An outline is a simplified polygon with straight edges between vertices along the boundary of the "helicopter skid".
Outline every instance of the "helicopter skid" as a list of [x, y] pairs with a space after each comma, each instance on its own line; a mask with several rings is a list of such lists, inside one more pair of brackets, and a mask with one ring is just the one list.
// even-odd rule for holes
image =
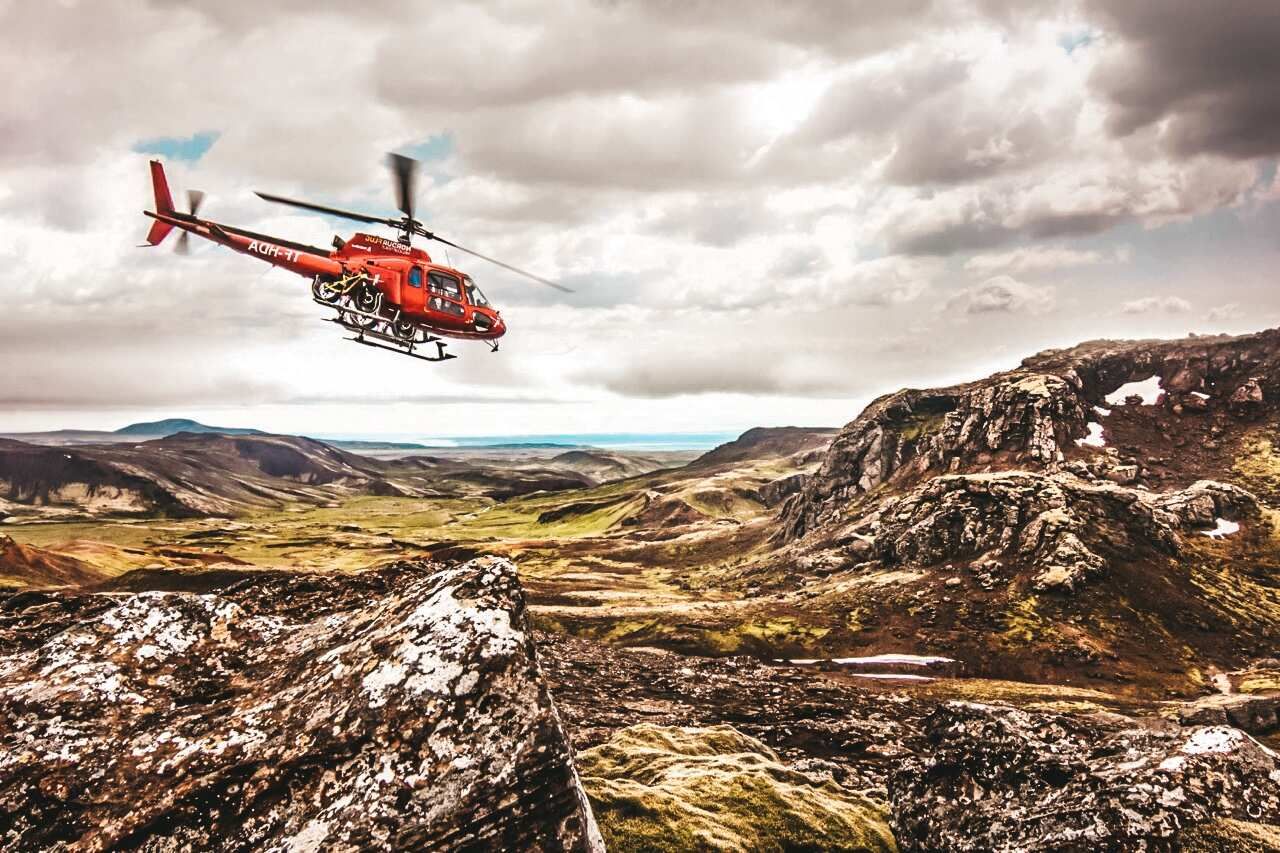
[[[435, 340], [437, 355], [428, 355], [415, 352], [411, 347], [406, 349], [398, 345], [392, 346], [372, 340], [368, 340], [370, 333], [366, 332], [353, 337], [344, 339], [368, 346], [382, 349], [410, 357], [430, 362], [440, 362], [456, 358], [454, 354], [445, 352], [443, 342]], [[386, 340], [395, 340], [375, 333], [371, 336]]]
[[[355, 342], [388, 350], [423, 360], [436, 362], [449, 360], [458, 357], [445, 351], [446, 344], [439, 338], [428, 335], [425, 341], [419, 340], [409, 342], [375, 329], [366, 329], [349, 324], [338, 318], [331, 318], [326, 321], [340, 325], [355, 336], [347, 339]], [[425, 355], [417, 352], [416, 348], [425, 343], [435, 343], [436, 355]]]

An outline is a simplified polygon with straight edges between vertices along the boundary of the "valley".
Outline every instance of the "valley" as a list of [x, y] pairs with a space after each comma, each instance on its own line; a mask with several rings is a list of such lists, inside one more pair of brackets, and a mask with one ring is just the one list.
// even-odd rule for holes
[[[260, 434], [177, 433], [136, 443], [56, 445], [9, 441], [0, 446], [3, 552], [0, 633], [17, 631], [32, 604], [83, 591], [220, 593], [286, 577], [347, 579], [496, 558], [516, 565], [543, 672], [579, 754], [602, 749], [638, 727], [732, 727], [781, 761], [887, 804], [894, 830], [946, 834], [960, 815], [921, 813], [935, 779], [964, 777], [963, 767], [923, 777], [940, 724], [1006, 731], [1010, 744], [1075, 729], [1155, 754], [1198, 726], [1239, 727], [1255, 743], [1278, 745], [1280, 600], [1280, 365], [1280, 332], [1249, 336], [1087, 344], [1033, 356], [1013, 370], [952, 388], [899, 391], [876, 400], [842, 429], [755, 429], [709, 452], [650, 456], [584, 448], [375, 458], [308, 439]], [[1111, 779], [1116, 771], [1081, 753], [1082, 778]], [[1129, 387], [1155, 378], [1159, 396], [1132, 396]], [[1043, 831], [1071, 833], [1070, 820]]]

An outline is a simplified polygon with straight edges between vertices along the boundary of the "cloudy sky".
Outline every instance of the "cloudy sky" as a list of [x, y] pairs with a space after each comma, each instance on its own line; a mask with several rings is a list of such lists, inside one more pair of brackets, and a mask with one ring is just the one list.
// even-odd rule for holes
[[[111, 428], [146, 417], [179, 416], [293, 432], [423, 435], [742, 429], [754, 425], [846, 423], [875, 395], [906, 385], [932, 385], [982, 376], [1038, 350], [1091, 338], [1247, 331], [1280, 324], [1280, 4], [1255, 0], [1081, 0], [1077, 2], [885, 0], [397, 3], [393, 2], [0, 2], [0, 293], [0, 429]], [[165, 248], [139, 249], [150, 199], [146, 160], [160, 154], [176, 190], [206, 190], [203, 216], [320, 245], [355, 227], [259, 202], [253, 188], [389, 213], [392, 197], [383, 155], [392, 149], [424, 160], [418, 215], [441, 234], [573, 286], [565, 295], [459, 258], [502, 309], [510, 330], [498, 355], [475, 343], [454, 343], [459, 360], [432, 366], [344, 343], [296, 277], [206, 243], [184, 258]]]

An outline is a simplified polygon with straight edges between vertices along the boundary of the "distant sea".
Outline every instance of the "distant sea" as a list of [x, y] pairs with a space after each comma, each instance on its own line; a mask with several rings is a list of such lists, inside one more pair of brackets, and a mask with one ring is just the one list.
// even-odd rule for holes
[[419, 444], [432, 448], [540, 447], [554, 446], [579, 447], [587, 446], [606, 449], [641, 452], [663, 451], [708, 450], [738, 437], [739, 432], [706, 432], [690, 433], [664, 432], [660, 433], [595, 433], [477, 436], [426, 436], [410, 433], [378, 434], [338, 434], [316, 435], [318, 439], [385, 442], [399, 442]]

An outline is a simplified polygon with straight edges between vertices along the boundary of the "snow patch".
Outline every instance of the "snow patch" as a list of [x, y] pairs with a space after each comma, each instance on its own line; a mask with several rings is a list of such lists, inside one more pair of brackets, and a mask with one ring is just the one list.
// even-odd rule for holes
[[1086, 446], [1100, 448], [1106, 447], [1106, 442], [1103, 433], [1103, 426], [1097, 422], [1090, 422], [1087, 424], [1088, 430], [1088, 436], [1076, 440], [1076, 446]]
[[1191, 391], [1190, 395], [1206, 401], [1210, 399], [1210, 395], [1206, 393], [1198, 391]]
[[834, 659], [791, 659], [783, 661], [795, 665], [807, 666], [826, 663], [842, 666], [877, 665], [929, 666], [934, 664], [953, 663], [954, 659], [938, 656], [931, 656], [897, 653], [886, 653], [869, 656], [833, 658]]
[[1222, 539], [1238, 532], [1241, 526], [1236, 522], [1221, 518], [1217, 518], [1215, 527], [1211, 530], [1203, 531], [1203, 534], [1213, 539]]
[[1100, 406], [1094, 406], [1094, 410], [1096, 414], [1100, 417], [1107, 417], [1111, 415], [1111, 410]]
[[1235, 750], [1242, 744], [1244, 736], [1242, 732], [1236, 729], [1224, 726], [1214, 726], [1197, 729], [1182, 747], [1181, 752], [1188, 754], [1223, 753]]
[[926, 682], [936, 680], [931, 677], [913, 674], [871, 673], [849, 673], [852, 677], [883, 680], [897, 680]]
[[1126, 397], [1135, 395], [1141, 397], [1143, 405], [1153, 405], [1157, 400], [1162, 390], [1160, 384], [1161, 380], [1159, 376], [1153, 376], [1145, 380], [1127, 383], [1105, 397], [1105, 402], [1112, 406], [1123, 405]]

